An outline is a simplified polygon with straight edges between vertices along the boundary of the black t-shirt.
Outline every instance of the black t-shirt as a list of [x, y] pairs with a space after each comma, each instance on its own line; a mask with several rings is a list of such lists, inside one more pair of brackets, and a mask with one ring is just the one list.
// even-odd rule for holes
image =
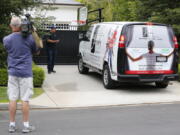
[[[58, 38], [56, 34], [57, 33], [49, 33], [51, 34], [47, 36], [47, 40], [58, 40]], [[54, 48], [55, 48], [57, 43], [51, 43], [47, 41], [47, 47]]]

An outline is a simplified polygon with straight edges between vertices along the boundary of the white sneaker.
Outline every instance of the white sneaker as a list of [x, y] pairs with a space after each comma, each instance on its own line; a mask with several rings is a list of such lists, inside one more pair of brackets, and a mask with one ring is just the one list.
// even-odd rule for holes
[[31, 125], [29, 127], [25, 127], [25, 125], [22, 131], [22, 133], [27, 133], [31, 132], [35, 130], [35, 127]]
[[12, 125], [10, 125], [9, 128], [9, 133], [13, 133], [16, 132], [16, 127]]

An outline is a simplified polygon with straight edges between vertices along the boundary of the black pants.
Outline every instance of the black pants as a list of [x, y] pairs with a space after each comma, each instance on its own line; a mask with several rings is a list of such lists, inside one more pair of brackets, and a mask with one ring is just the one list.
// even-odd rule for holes
[[55, 53], [55, 48], [52, 48], [48, 47], [47, 50], [47, 54], [48, 58], [47, 56], [48, 60], [47, 58], [48, 63], [47, 68], [49, 72], [52, 71], [53, 71], [55, 62], [55, 57], [56, 51]]

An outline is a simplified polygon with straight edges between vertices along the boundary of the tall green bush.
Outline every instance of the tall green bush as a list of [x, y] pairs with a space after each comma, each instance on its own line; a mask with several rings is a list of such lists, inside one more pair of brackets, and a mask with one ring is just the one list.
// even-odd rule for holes
[[7, 69], [0, 69], [0, 86], [7, 86], [8, 78], [8, 76]]
[[41, 87], [43, 83], [45, 78], [45, 74], [44, 70], [40, 67], [36, 66], [33, 66], [33, 83], [35, 87]]
[[0, 68], [6, 68], [6, 67], [7, 63], [6, 65], [7, 54], [1, 42], [0, 45]]

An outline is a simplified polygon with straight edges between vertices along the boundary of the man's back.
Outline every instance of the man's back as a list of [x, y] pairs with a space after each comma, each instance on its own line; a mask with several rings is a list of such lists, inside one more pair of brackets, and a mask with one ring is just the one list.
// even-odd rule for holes
[[20, 77], [32, 77], [32, 52], [35, 52], [36, 50], [36, 46], [34, 41], [31, 35], [30, 34], [27, 38], [23, 38], [20, 32], [15, 32], [7, 36], [3, 39], [4, 45], [8, 53], [8, 70], [10, 75]]

